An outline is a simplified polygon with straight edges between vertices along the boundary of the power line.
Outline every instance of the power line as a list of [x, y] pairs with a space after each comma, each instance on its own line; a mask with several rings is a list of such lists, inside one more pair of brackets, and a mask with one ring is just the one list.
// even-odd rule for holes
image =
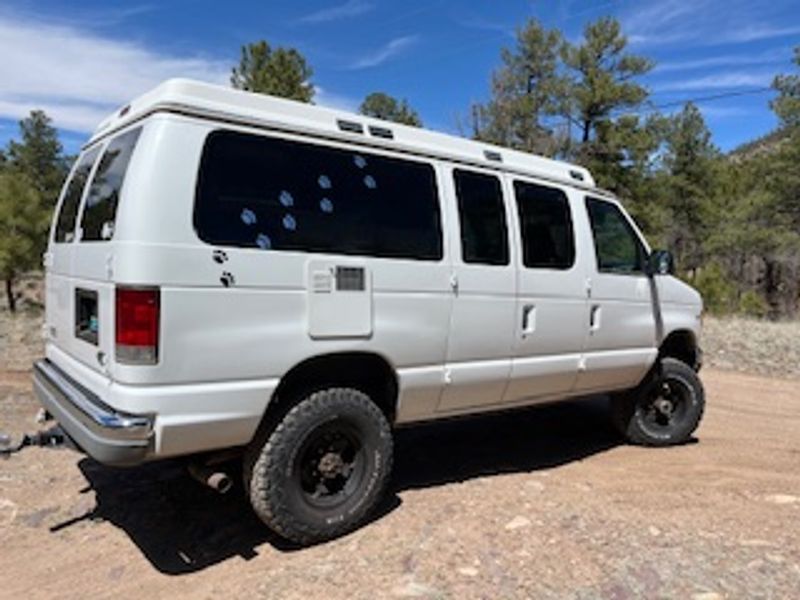
[[772, 87], [760, 87], [752, 89], [726, 92], [711, 95], [701, 96], [679, 100], [653, 105], [637, 111], [630, 111], [625, 114], [639, 114], [647, 112], [654, 112], [665, 108], [669, 108], [677, 106], [682, 106], [688, 103], [698, 103], [718, 100], [727, 98], [758, 94], [774, 91]]

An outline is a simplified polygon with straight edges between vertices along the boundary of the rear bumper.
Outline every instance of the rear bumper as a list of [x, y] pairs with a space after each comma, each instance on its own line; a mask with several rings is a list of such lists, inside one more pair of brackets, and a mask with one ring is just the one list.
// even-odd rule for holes
[[76, 382], [49, 360], [45, 358], [34, 363], [33, 379], [34, 390], [44, 408], [53, 416], [76, 445], [93, 458], [106, 465], [127, 466], [142, 463], [152, 449], [154, 416], [147, 414], [130, 414], [117, 411], [106, 404], [97, 396]]

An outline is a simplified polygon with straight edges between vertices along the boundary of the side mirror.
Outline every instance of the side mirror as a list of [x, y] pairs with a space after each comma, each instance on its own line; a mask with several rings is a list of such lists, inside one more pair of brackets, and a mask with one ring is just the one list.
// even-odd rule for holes
[[647, 274], [651, 276], [658, 275], [670, 275], [674, 274], [675, 270], [674, 258], [671, 252], [667, 250], [653, 250], [648, 258], [646, 266]]

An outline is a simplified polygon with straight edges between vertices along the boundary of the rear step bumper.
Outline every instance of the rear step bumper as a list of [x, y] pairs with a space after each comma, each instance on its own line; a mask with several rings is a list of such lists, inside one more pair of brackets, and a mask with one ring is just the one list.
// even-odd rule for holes
[[86, 453], [101, 463], [118, 466], [128, 466], [142, 463], [152, 448], [154, 416], [150, 415], [137, 415], [119, 412], [107, 405], [98, 397], [70, 378], [51, 361], [44, 359], [34, 363], [33, 378], [34, 389], [42, 405], [58, 422], [71, 439]]

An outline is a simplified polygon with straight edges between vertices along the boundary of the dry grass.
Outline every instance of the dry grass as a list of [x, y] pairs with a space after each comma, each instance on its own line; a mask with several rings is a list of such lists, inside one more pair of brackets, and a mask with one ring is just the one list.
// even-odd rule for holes
[[784, 322], [773, 322], [737, 317], [715, 318], [706, 317], [704, 321], [704, 329], [701, 341], [703, 347], [705, 364], [716, 368], [741, 371], [780, 377], [800, 378], [800, 321]]
[[[800, 321], [788, 322], [772, 322], [736, 317], [719, 318], [706, 316], [701, 343], [703, 347], [705, 364], [717, 368], [781, 377], [800, 378]], [[0, 370], [28, 370], [33, 360], [43, 354], [41, 330], [43, 315], [41, 307], [40, 279], [30, 278], [22, 283], [22, 298], [18, 313], [12, 316], [5, 307], [5, 299], [0, 300]]]

